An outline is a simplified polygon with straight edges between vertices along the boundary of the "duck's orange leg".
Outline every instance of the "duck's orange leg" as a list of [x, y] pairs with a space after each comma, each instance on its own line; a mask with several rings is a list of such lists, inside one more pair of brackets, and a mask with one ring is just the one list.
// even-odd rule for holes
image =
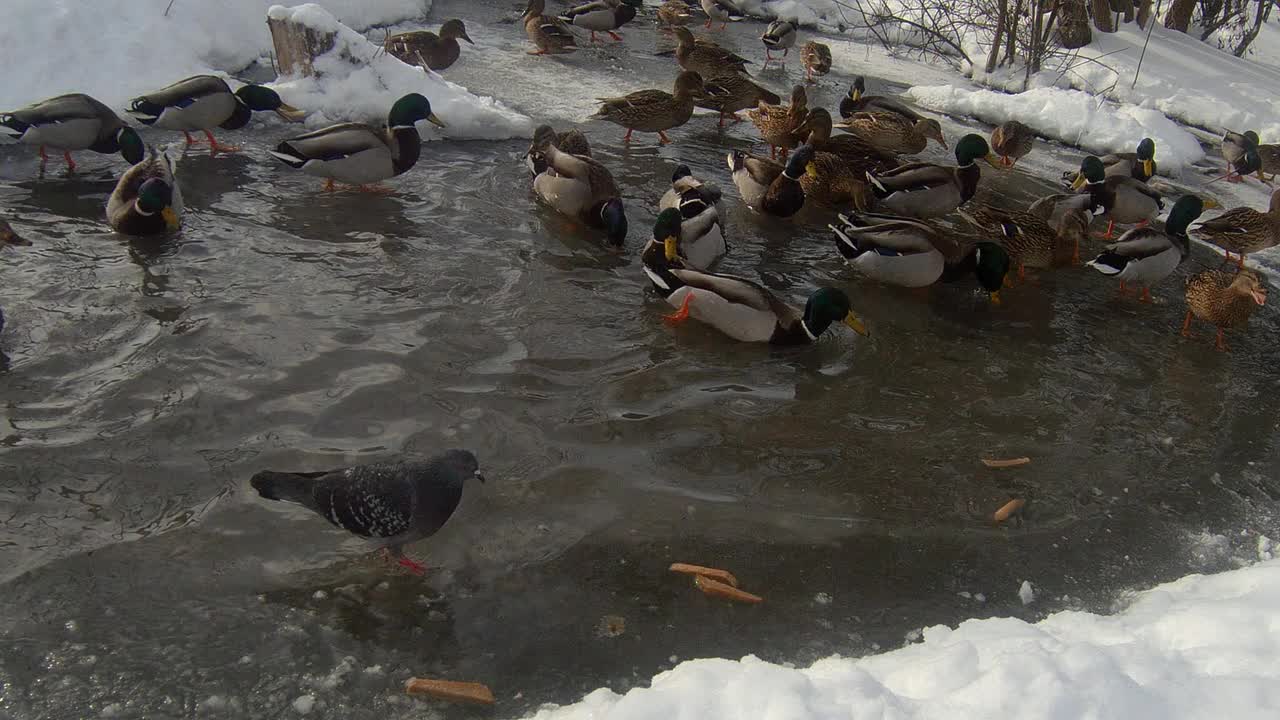
[[660, 144], [669, 144], [673, 141], [662, 131], [658, 132], [660, 139]]
[[673, 324], [678, 324], [689, 318], [689, 307], [693, 296], [690, 291], [685, 297], [680, 308], [676, 313], [664, 316], [665, 320]]
[[1191, 337], [1191, 326], [1193, 318], [1193, 314], [1191, 310], [1187, 310], [1181, 332], [1182, 337]]

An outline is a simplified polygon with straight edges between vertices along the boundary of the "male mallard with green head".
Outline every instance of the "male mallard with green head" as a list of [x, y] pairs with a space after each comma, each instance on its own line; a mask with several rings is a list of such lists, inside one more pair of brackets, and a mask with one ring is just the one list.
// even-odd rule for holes
[[868, 173], [867, 176], [879, 205], [894, 214], [917, 218], [934, 218], [950, 213], [973, 197], [982, 173], [975, 163], [982, 158], [995, 168], [996, 162], [985, 139], [979, 135], [970, 134], [963, 137], [957, 144], [954, 152], [959, 166], [953, 167], [929, 163], [910, 163], [882, 173]]
[[803, 312], [789, 305], [758, 283], [735, 276], [698, 271], [681, 266], [677, 237], [669, 233], [674, 218], [660, 216], [654, 234], [655, 240], [647, 245], [642, 255], [643, 269], [655, 288], [679, 312], [666, 317], [674, 323], [692, 317], [739, 341], [789, 345], [806, 344], [815, 341], [832, 325], [842, 322], [860, 335], [868, 335], [867, 328], [851, 308], [847, 294], [835, 288], [820, 288], [811, 294]]
[[[707, 270], [727, 252], [718, 206], [719, 190], [711, 186], [702, 185], [689, 174], [675, 180], [673, 190], [681, 188], [669, 206], [666, 196], [660, 204], [661, 211], [655, 229], [655, 238], [660, 234], [662, 238], [673, 236], [678, 240], [677, 247], [684, 266], [696, 270]], [[686, 171], [687, 166], [679, 166]]]
[[954, 259], [949, 257], [938, 280], [939, 283], [951, 284], [970, 278], [976, 279], [980, 287], [987, 292], [992, 303], [999, 306], [1002, 302], [1000, 292], [1012, 266], [1011, 259], [1004, 247], [998, 244], [986, 241], [963, 243], [960, 257]]
[[748, 155], [736, 150], [728, 154], [727, 159], [733, 180], [746, 204], [758, 212], [784, 218], [796, 214], [805, 204], [805, 192], [799, 179], [806, 174], [816, 174], [816, 168], [813, 164], [815, 152], [812, 146], [804, 145], [797, 149], [784, 167], [772, 160]]
[[219, 144], [212, 133], [214, 127], [229, 130], [240, 129], [247, 125], [253, 112], [272, 111], [287, 121], [299, 121], [304, 113], [284, 103], [274, 90], [260, 85], [245, 85], [233, 93], [224, 79], [210, 75], [200, 75], [187, 78], [157, 91], [132, 99], [129, 112], [145, 125], [163, 129], [182, 131], [188, 146], [196, 142], [188, 131], [202, 131], [207, 136], [211, 152], [236, 152], [238, 147]]
[[1163, 208], [1163, 200], [1156, 190], [1130, 177], [1120, 175], [1106, 176], [1103, 162], [1097, 156], [1087, 156], [1082, 162], [1080, 171], [1072, 187], [1078, 191], [1084, 188], [1094, 207], [1101, 208], [1108, 221], [1108, 229], [1102, 237], [1108, 240], [1113, 239], [1114, 224], [1137, 224], [1144, 228]]
[[1268, 294], [1268, 287], [1259, 275], [1247, 269], [1234, 273], [1218, 270], [1208, 270], [1187, 279], [1185, 295], [1188, 308], [1182, 329], [1182, 336], [1190, 337], [1193, 316], [1212, 323], [1217, 327], [1216, 348], [1224, 352], [1228, 350], [1224, 337], [1224, 330], [1245, 325], [1257, 308], [1265, 304]]
[[1020, 279], [1025, 278], [1025, 271], [1028, 267], [1041, 270], [1051, 268], [1055, 259], [1059, 237], [1053, 225], [1031, 212], [999, 208], [982, 203], [975, 203], [958, 210], [959, 214], [976, 227], [988, 232], [993, 232], [1001, 236], [1003, 245]]
[[74, 171], [75, 164], [70, 155], [71, 151], [90, 150], [103, 154], [120, 153], [131, 165], [141, 162], [145, 156], [145, 148], [139, 135], [103, 103], [85, 94], [68, 94], [41, 101], [17, 110], [0, 113], [0, 124], [17, 142], [38, 146], [42, 164], [47, 160], [46, 147], [62, 151], [69, 171]]
[[1186, 195], [1179, 199], [1171, 209], [1163, 231], [1150, 227], [1134, 228], [1122, 235], [1116, 242], [1105, 247], [1103, 252], [1087, 264], [1105, 275], [1120, 279], [1120, 292], [1125, 293], [1126, 282], [1144, 286], [1140, 299], [1144, 302], [1151, 302], [1150, 286], [1169, 276], [1190, 255], [1190, 239], [1187, 233], [1189, 225], [1200, 216], [1204, 208], [1203, 200], [1194, 195]]
[[630, 142], [633, 131], [657, 132], [660, 144], [667, 144], [671, 142], [664, 131], [685, 124], [692, 115], [696, 98], [702, 96], [704, 84], [701, 75], [692, 71], [683, 71], [677, 76], [672, 93], [654, 89], [641, 90], [619, 97], [597, 99], [602, 103], [601, 108], [591, 117], [605, 120], [627, 128], [623, 142]]
[[1104, 165], [1106, 176], [1118, 175], [1128, 176], [1145, 183], [1156, 174], [1157, 168], [1155, 160], [1155, 142], [1150, 138], [1144, 138], [1138, 145], [1135, 153], [1117, 153], [1109, 154], [1100, 158]]
[[568, 24], [556, 17], [545, 15], [545, 0], [530, 0], [522, 16], [527, 36], [537, 49], [527, 53], [531, 55], [564, 54], [571, 53], [577, 50], [576, 39]]
[[533, 179], [533, 189], [540, 199], [561, 213], [579, 220], [588, 225], [606, 232], [608, 242], [616, 249], [622, 248], [625, 242], [628, 226], [620, 191], [610, 172], [603, 164], [589, 157], [569, 154], [556, 147], [556, 132], [549, 126], [544, 125], [535, 130], [531, 160], [534, 166], [544, 168]]
[[271, 154], [291, 167], [326, 179], [325, 190], [334, 190], [336, 181], [359, 186], [363, 190], [371, 190], [370, 185], [404, 173], [415, 165], [420, 156], [421, 138], [415, 125], [419, 121], [426, 120], [442, 128], [447, 126], [433, 113], [427, 98], [416, 92], [398, 99], [387, 115], [387, 128], [378, 128], [362, 123], [344, 123], [331, 126], [281, 142]]
[[463, 21], [459, 19], [451, 19], [442, 24], [439, 34], [428, 31], [411, 31], [388, 36], [384, 41], [383, 47], [387, 53], [410, 65], [426, 68], [437, 72], [451, 67], [458, 59], [461, 51], [458, 40], [463, 40], [474, 45], [474, 41], [469, 37]]
[[839, 215], [840, 225], [827, 225], [834, 233], [837, 248], [848, 264], [863, 274], [884, 283], [906, 287], [924, 287], [937, 281], [941, 275], [948, 258], [960, 258], [960, 246], [946, 232], [924, 221], [891, 215], [866, 213], [862, 214]]
[[766, 49], [766, 65], [773, 60], [772, 52], [779, 50], [783, 52], [784, 59], [789, 52], [789, 48], [795, 44], [797, 36], [796, 23], [779, 19], [771, 22], [761, 36], [761, 40]]
[[848, 95], [841, 100], [839, 107], [840, 116], [844, 119], [851, 118], [855, 113], [872, 112], [890, 112], [898, 114], [914, 122], [924, 117], [906, 106], [896, 99], [885, 96], [875, 95], [866, 95], [865, 77], [858, 75], [854, 79]]
[[153, 147], [147, 158], [130, 168], [121, 176], [107, 203], [107, 216], [111, 227], [119, 233], [136, 236], [145, 236], [173, 232], [179, 229], [184, 205], [181, 191], [174, 176], [174, 163], [166, 152], [157, 152]]
[[1238, 255], [1237, 266], [1243, 268], [1245, 255], [1280, 245], [1280, 188], [1272, 193], [1268, 212], [1260, 212], [1246, 206], [1234, 208], [1197, 226], [1196, 231], [1207, 241], [1223, 249], [1228, 261], [1234, 253]]
[[1241, 182], [1245, 176], [1257, 171], [1259, 180], [1266, 182], [1262, 172], [1262, 161], [1258, 149], [1260, 139], [1256, 132], [1250, 130], [1243, 133], [1228, 131], [1222, 139], [1221, 152], [1228, 165], [1228, 173], [1221, 178], [1233, 183]]
[[595, 0], [591, 2], [571, 8], [558, 18], [565, 22], [590, 31], [590, 42], [596, 43], [596, 32], [605, 32], [616, 41], [624, 40], [615, 31], [636, 17], [636, 8], [640, 5], [640, 0]]
[[1034, 146], [1035, 133], [1030, 127], [1016, 120], [1010, 120], [997, 126], [992, 130], [990, 146], [994, 154], [999, 156], [1001, 164], [1011, 168], [1015, 166], [1017, 161], [1028, 154]]

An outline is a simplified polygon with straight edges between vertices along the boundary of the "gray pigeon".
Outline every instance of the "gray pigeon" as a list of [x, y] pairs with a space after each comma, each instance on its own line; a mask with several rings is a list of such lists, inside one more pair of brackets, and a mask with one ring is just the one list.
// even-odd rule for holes
[[460, 503], [465, 481], [473, 477], [483, 482], [476, 457], [467, 450], [453, 449], [424, 461], [383, 462], [328, 471], [299, 473], [263, 471], [252, 476], [251, 485], [266, 499], [298, 503], [323, 516], [334, 525], [357, 535], [374, 540], [402, 565], [417, 574], [425, 573], [425, 567], [404, 555], [402, 546], [432, 536], [445, 524]]

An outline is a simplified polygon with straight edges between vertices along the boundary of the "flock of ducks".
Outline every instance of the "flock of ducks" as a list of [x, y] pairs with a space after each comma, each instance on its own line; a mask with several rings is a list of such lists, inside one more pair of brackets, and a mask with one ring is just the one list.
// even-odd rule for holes
[[[1082, 159], [1070, 192], [1042, 198], [1023, 211], [974, 201], [982, 177], [977, 161], [1011, 169], [1034, 148], [1035, 130], [1015, 120], [999, 125], [989, 138], [967, 133], [954, 144], [955, 164], [903, 161], [934, 142], [950, 150], [940, 124], [891, 97], [869, 95], [860, 76], [837, 107], [839, 122], [823, 107], [810, 107], [805, 85], [795, 85], [786, 103], [746, 73], [749, 60], [688, 29], [694, 11], [681, 0], [667, 0], [658, 10], [658, 19], [675, 38], [676, 75], [671, 91], [648, 89], [602, 100], [594, 118], [626, 128], [625, 142], [637, 132], [657, 134], [660, 144], [672, 142], [666, 132], [689, 122], [697, 106], [718, 112], [720, 124], [742, 121], [743, 110], [770, 148], [769, 157], [733, 151], [725, 157], [731, 178], [744, 202], [758, 213], [787, 219], [809, 204], [843, 210], [830, 225], [838, 253], [863, 275], [887, 284], [917, 287], [972, 278], [998, 305], [1002, 289], [1025, 277], [1026, 268], [1046, 269], [1057, 263], [1061, 248], [1070, 247], [1075, 264], [1093, 218], [1106, 218], [1108, 245], [1086, 265], [1141, 290], [1142, 300], [1190, 254], [1190, 227], [1212, 203], [1189, 194], [1174, 201], [1163, 229], [1150, 226], [1166, 202], [1148, 182], [1156, 174], [1155, 143], [1143, 138], [1134, 152]], [[641, 252], [643, 269], [656, 291], [678, 310], [670, 321], [692, 317], [740, 341], [785, 344], [812, 342], [836, 322], [868, 334], [843, 290], [822, 287], [798, 310], [755, 281], [710, 270], [726, 252], [722, 191], [681, 164], [661, 202], [652, 237]], [[170, 153], [146, 149], [138, 132], [100, 101], [73, 93], [0, 114], [0, 126], [20, 142], [60, 151], [73, 171], [72, 150], [120, 154], [131, 163], [106, 204], [110, 226], [123, 234], [152, 235], [177, 230], [184, 206]], [[347, 122], [286, 139], [270, 153], [291, 168], [322, 178], [330, 191], [339, 181], [367, 190], [412, 168], [420, 156], [419, 120], [445, 127], [423, 95], [412, 92], [393, 103], [383, 127]], [[558, 211], [604, 232], [608, 244], [622, 248], [629, 228], [620, 189], [580, 131], [538, 127], [526, 157], [535, 195]], [[1266, 284], [1242, 265], [1244, 256], [1280, 243], [1280, 190], [1266, 213], [1238, 207], [1194, 228], [1200, 237], [1237, 257], [1235, 272], [1211, 269], [1187, 280], [1185, 334], [1195, 316], [1218, 326], [1217, 347], [1225, 349], [1222, 330], [1241, 326], [1266, 298]], [[213, 130], [244, 128], [253, 112], [273, 112], [292, 122], [303, 116], [266, 86], [246, 85], [233, 92], [224, 80], [208, 75], [189, 78], [131, 101], [129, 112], [145, 126], [182, 132], [188, 145], [198, 142], [190, 133], [204, 133], [213, 153], [237, 150], [217, 142]], [[546, 15], [545, 0], [529, 0], [522, 18], [534, 56], [575, 52], [578, 28], [622, 40], [616, 31], [636, 17], [639, 0], [596, 0], [559, 15]], [[458, 41], [472, 42], [461, 20], [450, 20], [436, 33], [420, 31], [386, 37], [384, 51], [404, 61], [437, 71], [450, 67], [460, 56]], [[1232, 182], [1280, 164], [1280, 152], [1248, 133], [1227, 133], [1222, 148]], [[761, 34], [767, 62], [786, 57], [799, 38], [796, 24], [778, 19]], [[799, 52], [809, 81], [831, 71], [830, 48], [811, 40]], [[701, 0], [708, 30], [727, 23], [735, 9], [728, 0]], [[0, 242], [20, 245], [21, 238], [4, 224]], [[953, 214], [964, 221], [966, 229], [936, 221]], [[1135, 225], [1116, 239], [1115, 225]]]

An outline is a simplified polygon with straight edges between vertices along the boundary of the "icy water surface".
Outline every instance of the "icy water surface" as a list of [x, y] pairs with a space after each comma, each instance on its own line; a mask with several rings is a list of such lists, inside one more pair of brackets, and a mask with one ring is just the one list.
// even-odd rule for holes
[[[0, 147], [0, 203], [37, 245], [4, 255], [0, 275], [10, 325], [0, 343], [9, 360], [0, 384], [0, 715], [14, 718], [127, 717], [293, 717], [312, 698], [311, 718], [516, 717], [546, 701], [570, 701], [603, 684], [621, 690], [684, 658], [751, 654], [791, 662], [892, 648], [919, 626], [995, 614], [1031, 615], [1064, 607], [1106, 608], [1122, 590], [1224, 563], [1195, 537], [1268, 523], [1277, 493], [1275, 310], [1266, 308], [1221, 356], [1204, 326], [1193, 342], [1179, 338], [1181, 274], [1158, 289], [1154, 307], [1116, 298], [1114, 287], [1086, 269], [1060, 269], [1007, 293], [1001, 309], [961, 286], [908, 292], [857, 280], [842, 267], [823, 228], [831, 213], [807, 210], [795, 223], [760, 219], [741, 206], [724, 170], [723, 153], [753, 144], [748, 128], [720, 133], [706, 116], [673, 133], [679, 143], [659, 150], [649, 139], [624, 147], [614, 126], [586, 125], [594, 146], [624, 187], [632, 230], [626, 255], [602, 251], [597, 238], [533, 203], [520, 157], [526, 141], [432, 143], [392, 197], [317, 193], [318, 184], [264, 158], [288, 127], [230, 135], [246, 152], [214, 159], [193, 150], [179, 168], [189, 211], [183, 233], [168, 241], [130, 241], [107, 232], [100, 218], [119, 162], [86, 156], [84, 173], [41, 177], [27, 148]], [[754, 277], [799, 304], [817, 283], [843, 286], [873, 331], [868, 340], [837, 330], [813, 347], [783, 350], [735, 345], [691, 323], [674, 330], [660, 319], [669, 309], [647, 294], [637, 255], [672, 167], [682, 160], [727, 188], [733, 248], [722, 269]], [[490, 482], [469, 487], [460, 513], [438, 538], [412, 549], [435, 568], [425, 579], [399, 574], [364, 554], [365, 547], [306, 512], [258, 500], [247, 481], [256, 470], [327, 468], [456, 446], [474, 449]], [[671, 59], [654, 57], [651, 30], [630, 29], [626, 45], [562, 60], [527, 58], [510, 8], [439, 2], [432, 19], [481, 17], [453, 78], [542, 118], [589, 99], [595, 88], [669, 84]], [[408, 675], [486, 681], [501, 699], [493, 714], [406, 699], [399, 688]], [[752, 608], [711, 601], [665, 569], [673, 560], [727, 566], [767, 603]], [[984, 184], [1019, 203], [1054, 188], [1047, 179], [984, 170]], [[1074, 152], [1043, 146], [1028, 167], [1047, 178], [1077, 161]], [[1011, 496], [1029, 499], [1025, 523], [994, 529], [988, 516]], [[1033, 458], [1017, 470], [985, 470], [979, 456]], [[824, 80], [816, 96], [832, 107], [849, 77]], [[555, 79], [577, 72], [584, 96], [556, 92]], [[1042, 599], [1025, 609], [1016, 597], [1020, 582], [1030, 579]], [[758, 55], [745, 22], [728, 37]], [[797, 77], [795, 59], [787, 74], [765, 74], [780, 90]], [[1183, 273], [1217, 261], [1200, 248]], [[606, 615], [624, 619], [622, 634], [610, 638]]]

